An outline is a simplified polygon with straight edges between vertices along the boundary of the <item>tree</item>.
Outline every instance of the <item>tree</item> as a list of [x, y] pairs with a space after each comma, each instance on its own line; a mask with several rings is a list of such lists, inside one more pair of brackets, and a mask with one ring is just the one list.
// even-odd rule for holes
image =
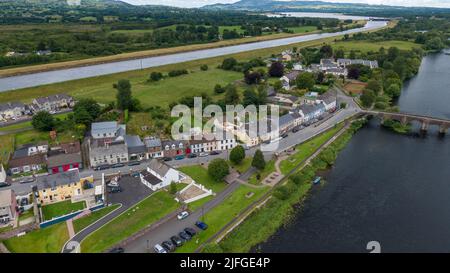
[[329, 45], [325, 45], [320, 48], [320, 53], [322, 58], [331, 58], [333, 55], [333, 48]]
[[224, 58], [223, 64], [222, 62], [221, 68], [225, 70], [232, 70], [237, 64], [237, 60], [233, 58], [226, 58], [225, 60]]
[[380, 91], [381, 91], [382, 87], [379, 81], [375, 80], [369, 80], [367, 83], [367, 89], [373, 90], [377, 95]]
[[234, 105], [236, 105], [240, 103], [240, 97], [236, 87], [233, 85], [228, 85], [226, 88], [226, 90], [224, 100], [225, 104]]
[[308, 72], [304, 72], [299, 75], [296, 80], [296, 84], [299, 89], [307, 89], [309, 90], [313, 88], [315, 84], [315, 78], [313, 73]]
[[345, 53], [343, 49], [337, 49], [339, 50], [335, 51], [335, 58], [345, 58]]
[[386, 94], [387, 94], [392, 97], [396, 97], [400, 96], [401, 92], [401, 89], [399, 85], [397, 84], [390, 84], [386, 90]]
[[214, 180], [218, 182], [223, 180], [229, 173], [229, 168], [228, 164], [225, 160], [220, 158], [216, 158], [211, 161], [208, 166], [208, 172], [209, 176], [213, 178]]
[[263, 85], [260, 85], [257, 90], [258, 102], [259, 105], [263, 105], [267, 104], [267, 98], [268, 96], [267, 87]]
[[365, 89], [364, 91], [363, 89], [363, 93], [360, 98], [360, 99], [363, 105], [363, 106], [367, 107], [371, 107], [375, 100], [376, 96], [374, 92], [375, 91], [373, 91], [369, 89]]
[[232, 162], [237, 165], [240, 164], [245, 157], [245, 149], [240, 145], [238, 145], [231, 150], [229, 158], [231, 162]]
[[273, 62], [270, 67], [268, 72], [271, 77], [278, 77], [278, 78], [283, 76], [284, 74], [284, 65], [280, 62]]
[[94, 120], [98, 118], [101, 112], [101, 108], [99, 104], [94, 99], [88, 98], [82, 98], [76, 103], [73, 110], [75, 114], [80, 108], [84, 108], [89, 114], [90, 115], [92, 120]]
[[251, 164], [253, 164], [251, 165], [259, 170], [263, 170], [265, 167], [266, 163], [262, 151], [258, 149], [255, 153]]
[[203, 65], [199, 68], [203, 71], [207, 71], [209, 69], [208, 65], [205, 64]]
[[259, 101], [258, 96], [253, 88], [248, 88], [244, 91], [243, 98], [243, 104], [245, 107], [249, 105], [258, 105]]
[[361, 74], [359, 67], [352, 65], [348, 67], [348, 72], [347, 77], [351, 79], [358, 79], [360, 76], [360, 72]]
[[325, 74], [321, 71], [317, 74], [316, 79], [316, 81], [318, 84], [322, 84], [323, 83], [325, 78]]
[[33, 116], [32, 121], [32, 125], [36, 130], [43, 131], [48, 131], [52, 130], [55, 124], [55, 122], [54, 118], [49, 112], [45, 111], [41, 111], [39, 112]]
[[262, 79], [262, 75], [258, 72], [254, 71], [249, 71], [244, 74], [245, 80], [246, 83], [250, 85], [254, 84], [258, 84], [261, 80]]
[[214, 88], [214, 93], [219, 94], [223, 93], [225, 92], [225, 88], [223, 88], [220, 84], [216, 84]]
[[73, 117], [76, 124], [81, 124], [85, 126], [86, 127], [90, 125], [94, 120], [87, 110], [85, 108], [81, 107], [74, 110], [74, 114]]
[[163, 78], [163, 74], [159, 72], [152, 72], [150, 75], [150, 80], [155, 82], [161, 80]]
[[121, 110], [130, 109], [132, 105], [132, 101], [131, 86], [129, 80], [125, 80], [124, 79], [117, 81], [119, 82], [113, 86], [117, 89], [117, 97], [116, 95], [117, 101], [117, 107]]
[[283, 85], [281, 81], [279, 80], [278, 80], [274, 82], [273, 85], [273, 86], [276, 91], [280, 91], [282, 89]]

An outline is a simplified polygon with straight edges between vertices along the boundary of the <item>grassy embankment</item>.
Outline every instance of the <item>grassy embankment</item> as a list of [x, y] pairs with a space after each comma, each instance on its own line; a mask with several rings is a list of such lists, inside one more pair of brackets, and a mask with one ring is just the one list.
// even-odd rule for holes
[[83, 201], [72, 203], [71, 200], [66, 200], [68, 201], [64, 201], [56, 203], [43, 206], [42, 207], [42, 211], [44, 219], [45, 220], [50, 220], [54, 218], [74, 212], [81, 210], [85, 208], [85, 202]]
[[[9, 251], [16, 253], [56, 253], [60, 252], [65, 242], [70, 238], [67, 230], [67, 226], [65, 222], [60, 223], [56, 224], [49, 227], [33, 231], [23, 236], [11, 238], [3, 242]], [[114, 205], [96, 211], [85, 217], [73, 221], [75, 232], [78, 232], [118, 207], [118, 205]]]
[[166, 215], [176, 210], [179, 204], [174, 199], [172, 195], [164, 191], [160, 191], [153, 194], [129, 209], [125, 212], [84, 239], [81, 244], [81, 250], [85, 253], [96, 253], [104, 251], [109, 248], [139, 231], [162, 218]]
[[202, 252], [232, 252], [234, 253], [247, 252], [256, 245], [266, 240], [284, 224], [295, 215], [295, 205], [304, 200], [312, 185], [311, 181], [314, 177], [316, 172], [322, 169], [328, 168], [335, 160], [339, 151], [343, 149], [356, 131], [361, 127], [363, 123], [356, 122], [342, 135], [338, 138], [329, 146], [320, 153], [319, 156], [312, 160], [310, 164], [304, 167], [294, 175], [297, 179], [291, 179], [286, 183], [275, 190], [273, 195], [264, 206], [256, 210], [236, 228], [222, 240], [219, 244], [211, 243], [204, 248]]

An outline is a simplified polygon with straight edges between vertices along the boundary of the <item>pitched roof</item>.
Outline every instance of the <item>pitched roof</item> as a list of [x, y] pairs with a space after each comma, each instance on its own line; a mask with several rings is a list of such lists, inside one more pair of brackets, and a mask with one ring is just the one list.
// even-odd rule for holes
[[171, 167], [164, 163], [155, 159], [152, 159], [149, 164], [148, 167], [162, 177], [164, 177], [171, 168]]
[[58, 186], [67, 185], [71, 183], [75, 183], [80, 181], [80, 177], [78, 169], [76, 169], [71, 171], [45, 176], [37, 177], [37, 186], [38, 190], [46, 189], [50, 188], [54, 188]]
[[9, 160], [8, 165], [11, 168], [20, 167], [30, 165], [43, 165], [46, 163], [45, 156], [46, 155], [40, 154], [36, 154], [38, 155], [27, 156], [25, 157], [13, 158]]
[[318, 96], [318, 100], [322, 100], [323, 101], [327, 104], [329, 104], [336, 101], [337, 97], [336, 92], [334, 90], [330, 90], [325, 93]]
[[82, 162], [81, 153], [72, 153], [70, 154], [62, 154], [51, 156], [47, 158], [47, 167], [50, 168], [56, 167], [73, 163], [80, 163]]
[[285, 77], [286, 77], [291, 81], [295, 81], [298, 76], [300, 73], [300, 71], [292, 71], [285, 75]]
[[161, 147], [161, 140], [158, 138], [150, 137], [146, 137], [144, 140], [145, 146], [148, 148]]
[[6, 189], [8, 190], [4, 190], [0, 191], [0, 207], [6, 207], [11, 206], [13, 193], [11, 189]]
[[156, 185], [162, 182], [159, 178], [155, 176], [146, 170], [145, 170], [140, 173], [143, 175], [144, 180], [145, 180], [152, 185]]
[[124, 138], [125, 143], [128, 149], [128, 152], [131, 153], [144, 153], [146, 152], [146, 148], [144, 143], [142, 141], [139, 136], [135, 135], [126, 135]]
[[0, 112], [11, 110], [13, 110], [15, 108], [23, 108], [26, 106], [21, 102], [7, 102], [9, 103], [0, 104]]
[[294, 117], [290, 114], [286, 114], [280, 117], [279, 118], [279, 126], [285, 125], [290, 123], [294, 121]]

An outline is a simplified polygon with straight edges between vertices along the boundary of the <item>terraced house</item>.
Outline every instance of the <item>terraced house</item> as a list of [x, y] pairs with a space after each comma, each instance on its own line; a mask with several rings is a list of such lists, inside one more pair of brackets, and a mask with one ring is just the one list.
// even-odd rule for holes
[[0, 104], [0, 122], [4, 122], [5, 121], [18, 119], [22, 117], [27, 113], [27, 109], [26, 105], [20, 102], [7, 102], [9, 103]]
[[34, 112], [42, 111], [53, 112], [58, 112], [65, 109], [71, 108], [73, 107], [75, 103], [74, 98], [66, 94], [54, 94], [56, 95], [51, 95], [46, 97], [42, 97], [34, 99], [31, 105], [31, 109], [32, 108]]

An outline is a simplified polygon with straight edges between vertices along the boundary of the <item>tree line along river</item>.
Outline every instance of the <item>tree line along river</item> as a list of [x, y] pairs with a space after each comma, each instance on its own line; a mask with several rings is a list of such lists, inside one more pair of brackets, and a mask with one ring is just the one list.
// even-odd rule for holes
[[[253, 251], [270, 252], [369, 252], [366, 248], [368, 241], [379, 241], [382, 252], [450, 252], [450, 136], [438, 137], [438, 129], [431, 127], [427, 135], [423, 137], [416, 134], [408, 136], [400, 135], [380, 128], [379, 121], [373, 119], [366, 126], [356, 133], [345, 149], [339, 154], [334, 167], [325, 174], [325, 184], [315, 187], [292, 221], [282, 228], [267, 241], [254, 248]], [[450, 56], [440, 52], [424, 57], [418, 75], [405, 84], [398, 102], [401, 111], [450, 119]], [[413, 124], [414, 131], [419, 132], [420, 124]]]

